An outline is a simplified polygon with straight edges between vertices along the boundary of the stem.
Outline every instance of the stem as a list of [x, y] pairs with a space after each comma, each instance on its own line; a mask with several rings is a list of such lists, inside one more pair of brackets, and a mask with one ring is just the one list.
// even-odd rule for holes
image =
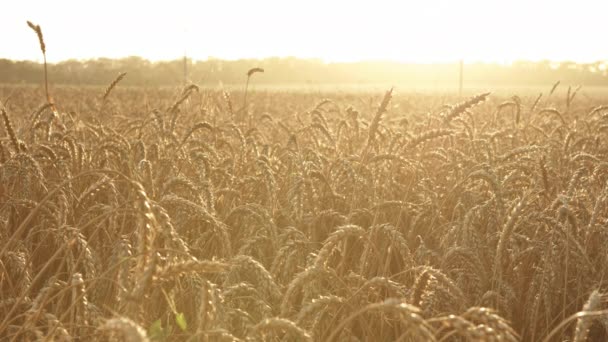
[[47, 68], [47, 64], [46, 53], [43, 52], [44, 64], [44, 69], [45, 87], [45, 92], [47, 100], [48, 103], [52, 105], [52, 104], [48, 89], [48, 85]]
[[250, 76], [247, 77], [247, 78], [245, 90], [244, 99], [243, 109], [245, 112], [246, 113], [242, 115], [246, 115], [247, 111], [247, 99], [248, 85], [250, 80]]

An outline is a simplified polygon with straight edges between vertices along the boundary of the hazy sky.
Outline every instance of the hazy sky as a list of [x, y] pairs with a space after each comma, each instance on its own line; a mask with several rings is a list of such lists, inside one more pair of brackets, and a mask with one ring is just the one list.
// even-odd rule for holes
[[185, 51], [195, 59], [205, 59], [210, 56], [229, 59], [276, 56], [317, 57], [329, 61], [343, 61], [381, 59], [422, 62], [451, 61], [457, 60], [502, 62], [520, 59], [543, 59], [585, 61], [608, 59], [607, 27], [605, 18], [608, 8], [608, 0], [553, 1], [537, 0], [482, 0], [356, 1], [307, 0], [303, 1], [277, 0], [202, 0], [146, 1], [118, 0], [91, 1], [59, 0], [7, 0], [0, 8], [0, 58], [41, 60], [35, 35], [26, 25], [26, 19], [41, 25], [46, 40], [48, 60], [57, 61], [72, 58], [119, 57], [138, 55], [154, 60], [179, 58]]

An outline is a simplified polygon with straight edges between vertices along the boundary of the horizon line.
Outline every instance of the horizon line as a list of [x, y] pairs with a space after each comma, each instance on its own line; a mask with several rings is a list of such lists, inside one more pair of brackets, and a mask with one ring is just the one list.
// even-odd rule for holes
[[[130, 55], [119, 57], [110, 57], [104, 56], [81, 58], [72, 58], [52, 60], [46, 60], [50, 64], [57, 64], [70, 61], [79, 61], [79, 62], [103, 59], [116, 60], [120, 60], [132, 58], [139, 58], [152, 63], [161, 63], [183, 61], [184, 57], [191, 62], [225, 61], [226, 62], [251, 61], [262, 61], [275, 59], [284, 60], [292, 59], [304, 61], [314, 61], [329, 65], [334, 64], [380, 63], [410, 65], [447, 65], [460, 63], [461, 61], [466, 65], [482, 64], [507, 66], [518, 63], [549, 63], [553, 64], [572, 63], [579, 65], [602, 63], [608, 63], [608, 58], [604, 59], [581, 61], [562, 59], [562, 60], [546, 58], [538, 59], [519, 59], [499, 61], [493, 60], [492, 61], [461, 58], [461, 59], [429, 61], [402, 60], [391, 58], [376, 58], [364, 59], [342, 60], [331, 60], [320, 57], [277, 56], [251, 57], [226, 58], [211, 56], [204, 58], [196, 58], [185, 56], [181, 56], [171, 59], [154, 59], [139, 55]], [[29, 62], [43, 64], [42, 58], [38, 59], [17, 59], [0, 56], [0, 59], [8, 60], [14, 62]]]

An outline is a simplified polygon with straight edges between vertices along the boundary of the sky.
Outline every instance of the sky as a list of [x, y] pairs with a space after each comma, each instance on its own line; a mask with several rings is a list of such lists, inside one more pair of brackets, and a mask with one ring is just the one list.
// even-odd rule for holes
[[42, 27], [49, 61], [104, 57], [117, 58], [137, 55], [154, 61], [181, 58], [185, 53], [196, 61], [212, 57], [226, 59], [282, 57], [320, 58], [328, 62], [372, 60], [385, 60], [422, 63], [451, 62], [457, 60], [506, 63], [516, 60], [543, 60], [590, 62], [608, 59], [605, 16], [608, 11], [608, 1], [594, 0], [563, 1], [527, 0], [496, 1], [492, 0], [401, 0], [348, 1], [336, 0], [192, 0], [155, 1], [123, 0], [88, 1], [84, 0], [21, 0], [7, 2], [0, 7], [0, 58], [41, 61], [42, 57], [36, 36], [26, 24], [27, 19]]

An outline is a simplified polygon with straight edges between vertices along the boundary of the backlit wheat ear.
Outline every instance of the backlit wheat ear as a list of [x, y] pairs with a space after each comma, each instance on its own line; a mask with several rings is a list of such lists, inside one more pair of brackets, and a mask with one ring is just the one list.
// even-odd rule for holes
[[390, 88], [385, 94], [381, 103], [374, 117], [370, 126], [368, 140], [369, 142], [373, 142], [383, 115], [386, 111], [389, 103], [392, 98], [393, 92], [393, 88]]
[[361, 160], [364, 161], [367, 159], [370, 149], [374, 144], [379, 128], [382, 117], [387, 110], [389, 102], [392, 98], [394, 88], [390, 88], [385, 94], [375, 114], [369, 127], [368, 138], [364, 149], [361, 154]]
[[27, 21], [28, 26], [36, 33], [39, 40], [40, 48], [44, 55], [46, 52], [46, 48], [41, 28], [39, 25], [36, 25], [29, 21]]
[[5, 128], [8, 134], [14, 149], [18, 153], [20, 150], [20, 146], [14, 130], [9, 117], [7, 113], [4, 108], [1, 108], [0, 110], [3, 120]]
[[534, 111], [536, 107], [540, 101], [543, 95], [542, 91], [535, 100], [531, 107], [530, 108], [530, 112], [534, 112]]
[[562, 81], [557, 81], [552, 87], [549, 93], [549, 96], [551, 96], [554, 92], [561, 82]]
[[[593, 321], [592, 317], [579, 317], [576, 326], [573, 339], [574, 342], [582, 342], [587, 341], [589, 330]], [[587, 312], [596, 311], [601, 309], [602, 301], [602, 297], [598, 290], [594, 290], [590, 295], [587, 301], [583, 307], [582, 312]]]
[[254, 74], [257, 73], [263, 73], [265, 69], [257, 67], [251, 69], [247, 72], [247, 76], [250, 77]]
[[47, 103], [51, 104], [53, 103], [49, 93], [48, 86], [48, 75], [47, 68], [46, 51], [46, 47], [40, 25], [36, 25], [29, 21], [27, 21], [28, 26], [35, 32], [38, 38], [41, 50], [43, 54], [44, 62], [44, 68], [45, 88], [45, 92]]
[[446, 123], [448, 123], [452, 120], [468, 110], [469, 109], [485, 101], [491, 93], [487, 92], [475, 96], [450, 108], [449, 112], [446, 114], [445, 119]]
[[126, 75], [128, 73], [124, 72], [122, 73], [120, 73], [110, 84], [106, 89], [103, 94], [102, 99], [105, 101], [109, 96], [111, 92], [117, 85]]

